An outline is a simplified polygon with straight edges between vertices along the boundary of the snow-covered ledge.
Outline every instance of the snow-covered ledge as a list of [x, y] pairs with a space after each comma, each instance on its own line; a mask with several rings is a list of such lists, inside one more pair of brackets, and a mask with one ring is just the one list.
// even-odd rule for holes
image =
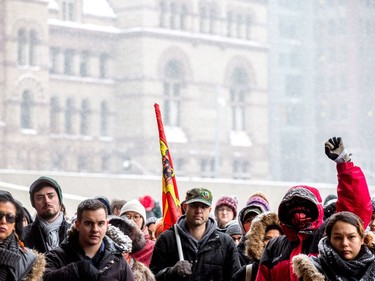
[[252, 147], [252, 142], [250, 138], [245, 131], [231, 131], [230, 134], [230, 144], [233, 146]]

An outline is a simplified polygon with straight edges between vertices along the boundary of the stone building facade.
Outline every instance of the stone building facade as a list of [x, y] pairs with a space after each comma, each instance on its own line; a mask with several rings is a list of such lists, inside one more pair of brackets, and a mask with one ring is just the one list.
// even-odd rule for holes
[[177, 175], [191, 177], [246, 179], [265, 179], [269, 177], [267, 153], [268, 145], [267, 44], [267, 0], [236, 1], [110, 0], [3, 0], [0, 4], [0, 122], [0, 169], [33, 170], [119, 174], [125, 173], [160, 174], [161, 160], [154, 108], [155, 103], [160, 104], [166, 135]]

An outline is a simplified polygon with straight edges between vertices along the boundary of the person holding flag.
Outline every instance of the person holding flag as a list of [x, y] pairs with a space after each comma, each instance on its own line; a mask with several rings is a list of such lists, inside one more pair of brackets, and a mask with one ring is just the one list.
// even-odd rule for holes
[[232, 276], [240, 267], [239, 258], [237, 248], [230, 236], [217, 230], [215, 221], [210, 216], [212, 201], [212, 192], [205, 188], [194, 188], [187, 192], [184, 204], [185, 214], [180, 217], [175, 225], [162, 233], [161, 233], [156, 242], [151, 260], [150, 267], [151, 271], [155, 274], [156, 280], [203, 280], [230, 281]]

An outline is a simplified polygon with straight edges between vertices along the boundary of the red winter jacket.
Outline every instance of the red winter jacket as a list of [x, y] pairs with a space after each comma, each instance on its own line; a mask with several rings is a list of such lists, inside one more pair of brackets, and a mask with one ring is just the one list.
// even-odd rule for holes
[[[284, 234], [270, 241], [267, 246], [261, 259], [256, 281], [285, 280], [298, 281], [298, 277], [293, 272], [291, 266], [292, 257], [301, 253], [309, 255], [318, 255], [318, 243], [324, 233], [325, 223], [323, 223], [323, 210], [321, 198], [318, 190], [312, 187], [304, 186], [295, 186], [288, 190], [281, 203], [278, 210], [280, 219]], [[363, 173], [359, 167], [355, 166], [352, 162], [337, 164], [338, 178], [338, 185], [337, 189], [338, 199], [336, 203], [336, 211], [349, 211], [354, 213], [360, 217], [363, 221], [365, 226], [369, 224], [372, 213], [372, 207], [367, 183]], [[299, 230], [292, 227], [290, 223], [290, 216], [288, 212], [291, 206], [297, 202], [300, 202], [305, 205], [309, 205], [314, 214], [313, 220], [310, 225], [303, 229]]]

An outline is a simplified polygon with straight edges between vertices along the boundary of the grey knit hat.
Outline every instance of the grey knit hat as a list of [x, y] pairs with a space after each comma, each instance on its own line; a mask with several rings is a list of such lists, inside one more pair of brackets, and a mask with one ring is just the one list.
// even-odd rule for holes
[[45, 176], [41, 176], [43, 177], [40, 177], [35, 181], [31, 184], [29, 191], [30, 197], [30, 201], [32, 206], [35, 207], [34, 197], [34, 193], [38, 191], [42, 188], [48, 186], [53, 187], [56, 191], [58, 195], [60, 204], [62, 204], [63, 197], [62, 194], [61, 188], [58, 183], [53, 179]]

